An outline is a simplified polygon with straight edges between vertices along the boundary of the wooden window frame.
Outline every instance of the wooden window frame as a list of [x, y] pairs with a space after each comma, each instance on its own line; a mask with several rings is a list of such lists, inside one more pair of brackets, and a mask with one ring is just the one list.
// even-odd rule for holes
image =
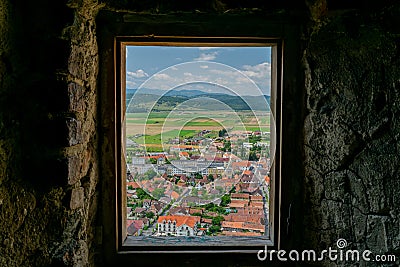
[[[123, 22], [116, 20], [107, 15], [102, 18], [100, 25], [104, 26], [99, 35], [99, 48], [101, 52], [101, 58], [100, 67], [105, 69], [100, 76], [99, 107], [101, 160], [102, 194], [101, 209], [102, 225], [101, 230], [105, 261], [109, 263], [118, 262], [122, 263], [127, 262], [138, 254], [159, 253], [165, 254], [178, 253], [198, 254], [207, 253], [227, 254], [232, 253], [253, 253], [256, 259], [256, 253], [266, 245], [271, 249], [279, 249], [284, 242], [282, 237], [288, 234], [288, 220], [291, 212], [285, 196], [289, 190], [283, 183], [282, 152], [283, 147], [282, 137], [291, 135], [284, 133], [285, 129], [282, 125], [284, 120], [283, 105], [284, 89], [291, 81], [283, 74], [287, 68], [284, 64], [284, 55], [288, 54], [286, 48], [289, 41], [289, 47], [293, 47], [295, 40], [293, 32], [287, 32], [283, 26], [285, 22], [260, 18], [250, 22], [249, 25], [258, 25], [257, 29], [249, 30], [247, 36], [239, 31], [234, 34], [234, 29], [226, 32], [223, 27], [218, 31], [211, 31], [207, 25], [198, 32], [192, 30], [190, 34], [180, 35], [170, 35], [170, 30], [151, 30], [158, 28], [146, 19], [128, 14], [124, 17]], [[172, 246], [153, 246], [147, 243], [140, 245], [125, 244], [126, 238], [123, 233], [125, 232], [126, 204], [124, 164], [125, 159], [122, 148], [124, 139], [122, 128], [123, 124], [125, 100], [125, 90], [121, 90], [125, 82], [122, 74], [126, 70], [120, 59], [125, 53], [124, 44], [131, 43], [150, 42], [155, 45], [159, 43], [163, 44], [175, 42], [193, 44], [218, 44], [227, 43], [228, 46], [234, 44], [267, 44], [272, 45], [272, 61], [275, 66], [272, 69], [272, 83], [271, 91], [277, 92], [271, 103], [271, 108], [275, 113], [276, 128], [275, 145], [276, 149], [273, 174], [270, 193], [271, 199], [270, 216], [270, 240], [262, 243], [258, 242], [247, 245], [226, 244], [222, 248], [219, 243], [205, 243], [196, 245]], [[149, 25], [148, 34], [137, 34], [144, 33], [142, 29], [138, 30], [131, 26], [136, 24], [137, 20]], [[179, 32], [179, 27], [191, 28], [191, 23], [186, 20], [188, 24], [182, 25], [182, 17], [171, 19], [180, 26], [171, 32]], [[282, 209], [283, 205], [288, 206], [290, 210]], [[229, 25], [229, 20], [224, 20], [223, 24]], [[152, 35], [158, 31], [161, 35]]]
[[[122, 153], [126, 137], [124, 136], [125, 132], [119, 130], [124, 129], [125, 107], [126, 100], [125, 93], [125, 72], [126, 46], [132, 45], [141, 46], [169, 46], [192, 47], [206, 46], [225, 47], [271, 47], [271, 57], [272, 61], [271, 76], [271, 112], [276, 119], [280, 105], [277, 103], [278, 95], [281, 90], [277, 88], [277, 84], [278, 50], [281, 50], [281, 43], [279, 39], [247, 37], [197, 37], [175, 36], [162, 36], [140, 37], [116, 37], [116, 46], [115, 63], [121, 61], [121, 64], [117, 64], [116, 72], [120, 78], [116, 83], [117, 105], [117, 136], [123, 137], [117, 140], [118, 144], [121, 148], [117, 150], [117, 158], [121, 159], [117, 163], [118, 177], [119, 177], [117, 186], [118, 196], [118, 228], [119, 250], [124, 251], [138, 252], [147, 251], [162, 252], [172, 251], [192, 251], [201, 252], [208, 251], [207, 247], [219, 245], [216, 249], [225, 252], [235, 250], [239, 247], [247, 251], [249, 250], [258, 251], [260, 247], [267, 245], [271, 248], [276, 242], [276, 234], [273, 230], [276, 224], [274, 215], [275, 207], [274, 195], [278, 188], [275, 188], [277, 179], [277, 175], [275, 160], [271, 168], [271, 188], [269, 206], [269, 219], [268, 229], [272, 229], [267, 236], [253, 237], [207, 237], [187, 238], [185, 241], [181, 236], [175, 242], [173, 238], [164, 239], [147, 237], [143, 238], [127, 236], [125, 223], [126, 213], [126, 188], [125, 184], [126, 176], [122, 175], [126, 173], [126, 156]], [[271, 144], [275, 149], [276, 143], [276, 134], [271, 134]], [[271, 133], [275, 133], [279, 134], [279, 127], [275, 131], [271, 129]], [[122, 109], [119, 109], [118, 103], [121, 103]], [[279, 151], [276, 155], [279, 159]], [[121, 95], [121, 99], [117, 98]]]

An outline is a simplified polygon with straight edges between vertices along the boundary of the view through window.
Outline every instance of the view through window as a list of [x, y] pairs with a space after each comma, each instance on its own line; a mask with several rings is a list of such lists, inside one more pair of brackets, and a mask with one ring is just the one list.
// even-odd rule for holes
[[271, 167], [275, 154], [273, 141], [275, 122], [270, 110], [271, 92], [271, 46], [207, 46], [201, 45], [182, 46], [126, 45], [126, 76], [125, 152], [127, 167], [126, 187], [127, 209], [126, 227], [128, 236], [152, 236], [156, 237], [183, 236], [236, 236], [243, 237], [268, 236]]

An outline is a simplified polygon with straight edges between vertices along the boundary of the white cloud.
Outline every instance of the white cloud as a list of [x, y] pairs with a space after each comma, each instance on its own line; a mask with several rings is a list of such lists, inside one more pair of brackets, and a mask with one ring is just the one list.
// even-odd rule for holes
[[227, 68], [223, 70], [219, 69], [210, 69], [209, 72], [212, 73], [219, 75], [229, 76], [234, 75], [236, 75], [238, 72], [229, 68]]
[[131, 81], [126, 81], [126, 87], [129, 88], [136, 88], [137, 86], [137, 84], [135, 82]]
[[208, 50], [215, 49], [218, 47], [199, 47], [199, 50]]
[[209, 53], [201, 53], [199, 57], [194, 59], [194, 60], [203, 61], [207, 61], [214, 60], [218, 54], [217, 52], [213, 52]]
[[148, 74], [144, 71], [141, 69], [140, 69], [135, 72], [129, 72], [128, 70], [127, 74], [129, 77], [136, 78], [141, 78], [148, 77]]
[[170, 80], [171, 78], [168, 74], [162, 73], [158, 73], [154, 75], [153, 74], [153, 78], [157, 80]]
[[243, 68], [244, 69], [242, 72], [251, 78], [255, 78], [257, 79], [270, 77], [271, 70], [271, 66], [270, 63], [266, 62], [260, 64], [252, 66], [248, 65], [244, 65]]
[[[253, 81], [258, 87], [259, 85], [261, 90], [265, 94], [269, 94], [269, 86], [271, 74], [271, 67], [269, 63], [265, 62], [257, 65], [247, 65], [243, 66], [241, 70], [237, 71], [230, 69], [210, 69], [209, 72], [218, 76], [217, 82], [223, 85], [229, 85], [234, 87], [237, 92], [246, 92], [246, 94], [251, 94], [255, 95], [262, 92], [257, 90], [251, 93], [246, 90], [249, 88], [254, 88]], [[229, 80], [229, 83], [224, 82]]]
[[[242, 95], [252, 95], [269, 94], [270, 80], [270, 64], [265, 62], [257, 65], [246, 65], [237, 70], [234, 69], [228, 66], [211, 62], [206, 63], [194, 62], [186, 64], [180, 64], [166, 69], [152, 76], [145, 82], [144, 87], [162, 89], [164, 90], [174, 88], [188, 83], [190, 88], [198, 88], [196, 84], [206, 85], [207, 83], [219, 85], [223, 87], [213, 88], [216, 92], [229, 91]], [[206, 90], [208, 86], [207, 86], [202, 90]], [[136, 82], [138, 80], [132, 80]]]

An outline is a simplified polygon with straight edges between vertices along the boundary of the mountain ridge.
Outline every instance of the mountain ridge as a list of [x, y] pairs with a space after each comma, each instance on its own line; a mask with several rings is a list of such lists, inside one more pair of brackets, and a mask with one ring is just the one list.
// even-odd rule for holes
[[[164, 94], [152, 94], [161, 92], [163, 90], [151, 89], [135, 94], [139, 91], [135, 89], [127, 89], [126, 102], [127, 108], [127, 112], [148, 112], [152, 110], [155, 111], [170, 111], [178, 107], [185, 108], [183, 107], [211, 110], [221, 110], [229, 108], [237, 111], [244, 110], [269, 110], [269, 107], [265, 106], [266, 102], [270, 104], [270, 96], [266, 95], [261, 96], [252, 96], [248, 95], [242, 96], [220, 93], [209, 93], [198, 90], [171, 90]], [[210, 101], [210, 98], [216, 101]]]

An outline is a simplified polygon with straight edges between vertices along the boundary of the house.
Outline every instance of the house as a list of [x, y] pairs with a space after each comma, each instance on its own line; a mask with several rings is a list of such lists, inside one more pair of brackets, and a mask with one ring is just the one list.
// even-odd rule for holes
[[234, 199], [230, 201], [232, 202], [230, 204], [229, 202], [229, 207], [232, 208], [243, 208], [248, 206], [249, 202], [249, 200], [242, 200]]
[[180, 153], [179, 151], [179, 157], [182, 158], [186, 159], [190, 157], [189, 153], [185, 151], [181, 151]]
[[184, 182], [187, 182], [188, 180], [187, 176], [184, 174], [175, 174], [174, 176], [178, 178], [180, 180]]
[[201, 218], [201, 223], [207, 224], [211, 225], [212, 223], [212, 219], [205, 218]]
[[256, 195], [251, 195], [250, 198], [251, 202], [263, 202], [263, 196], [258, 194]]
[[171, 198], [175, 200], [179, 198], [180, 194], [175, 191], [172, 191], [170, 195]]
[[131, 181], [126, 183], [128, 189], [129, 188], [135, 189], [140, 188], [140, 187], [138, 183], [134, 181]]
[[143, 226], [146, 227], [150, 226], [150, 219], [146, 218], [140, 218], [142, 219], [138, 219], [138, 221], [142, 221], [143, 222]]
[[180, 206], [178, 207], [174, 207], [169, 210], [169, 215], [188, 215], [189, 213], [189, 208], [184, 207], [180, 207]]
[[253, 176], [253, 172], [250, 170], [244, 170], [242, 174], [242, 175], [246, 175], [252, 177]]
[[251, 183], [252, 181], [253, 176], [251, 176], [244, 174], [241, 179], [242, 182], [245, 183]]
[[198, 231], [198, 225], [200, 222], [200, 216], [180, 215], [169, 215], [165, 216], [160, 216], [157, 221], [157, 231], [158, 235], [189, 236], [195, 236]]
[[143, 208], [146, 208], [147, 209], [151, 207], [151, 199], [144, 199], [143, 202]]
[[162, 213], [163, 209], [164, 208], [166, 204], [160, 201], [153, 201], [149, 210], [155, 214], [156, 215], [160, 215]]
[[204, 200], [196, 196], [187, 196], [183, 198], [181, 204], [182, 202], [182, 206], [188, 206], [199, 205], [203, 205], [209, 203], [209, 201], [208, 200]]
[[232, 167], [233, 171], [240, 171], [249, 170], [249, 169], [251, 165], [252, 164], [248, 161], [237, 161], [232, 163]]
[[165, 164], [165, 156], [163, 157], [158, 157], [157, 160], [157, 165], [161, 165]]
[[248, 200], [249, 198], [249, 194], [247, 193], [232, 193], [231, 195], [231, 199], [239, 199]]
[[222, 231], [222, 235], [225, 236], [234, 236], [249, 237], [258, 236], [262, 235], [260, 233], [252, 232], [234, 232], [226, 231]]
[[189, 213], [190, 215], [197, 214], [201, 214], [203, 213], [203, 209], [191, 208], [189, 208]]
[[127, 235], [133, 236], [137, 236], [141, 235], [142, 231], [144, 227], [144, 222], [141, 220], [128, 220], [126, 221], [127, 231]]
[[245, 183], [241, 181], [239, 182], [235, 185], [235, 187], [237, 192], [241, 192], [250, 193], [254, 191], [256, 189], [252, 190], [251, 191], [251, 186], [250, 188], [251, 183]]
[[264, 207], [264, 205], [262, 201], [260, 202], [261, 201], [257, 201], [253, 202], [250, 202], [249, 206], [251, 207], [262, 208]]
[[165, 204], [169, 204], [171, 202], [171, 198], [167, 196], [162, 196], [164, 197], [161, 197], [158, 201]]
[[146, 213], [146, 208], [138, 207], [137, 206], [133, 212], [133, 215], [137, 217], [144, 217]]
[[176, 184], [177, 186], [182, 187], [186, 187], [187, 185], [185, 184], [187, 183], [181, 180], [179, 180]]
[[265, 182], [269, 187], [270, 184], [270, 177], [269, 176], [265, 176], [264, 178]]
[[261, 213], [261, 215], [254, 215], [246, 214], [248, 215], [232, 213], [230, 214], [222, 216], [224, 217], [224, 221], [231, 222], [248, 222], [264, 224], [265, 222], [264, 217]]
[[131, 207], [127, 207], [126, 212], [127, 210], [128, 217], [132, 211], [132, 208]]
[[265, 226], [260, 223], [246, 222], [236, 222], [222, 221], [221, 226], [222, 226], [222, 230], [230, 231], [235, 232], [233, 231], [240, 232], [248, 231], [262, 234], [265, 232]]

